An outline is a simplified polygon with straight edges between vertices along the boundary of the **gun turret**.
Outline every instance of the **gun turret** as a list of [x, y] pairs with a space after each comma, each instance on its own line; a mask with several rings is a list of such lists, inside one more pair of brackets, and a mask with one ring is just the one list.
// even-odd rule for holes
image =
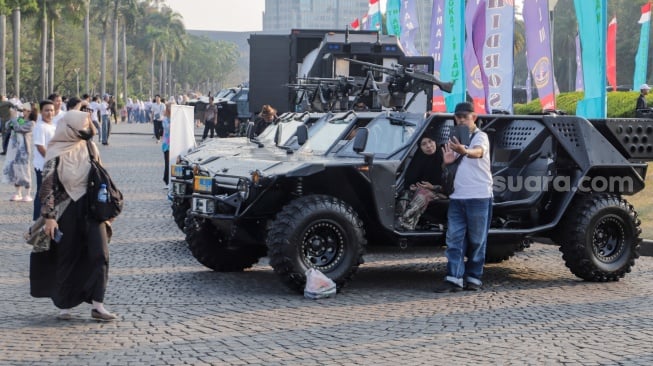
[[[378, 94], [379, 99], [384, 107], [394, 108], [399, 107], [404, 110], [408, 108], [418, 94], [422, 91], [429, 93], [431, 88], [435, 86], [446, 92], [451, 92], [453, 86], [453, 82], [443, 82], [431, 74], [403, 66], [404, 65], [394, 64], [389, 67], [352, 59], [345, 59], [350, 62], [362, 65], [364, 69], [375, 72], [379, 72], [388, 75], [387, 84], [382, 85], [381, 90]], [[404, 104], [405, 97], [408, 92], [413, 94], [410, 100]]]

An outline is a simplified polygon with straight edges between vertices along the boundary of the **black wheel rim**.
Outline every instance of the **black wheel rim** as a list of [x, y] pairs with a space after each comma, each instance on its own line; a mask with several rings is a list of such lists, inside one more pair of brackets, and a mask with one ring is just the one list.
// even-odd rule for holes
[[311, 224], [303, 234], [301, 252], [306, 265], [324, 272], [336, 267], [341, 261], [343, 257], [345, 245], [345, 238], [343, 229], [334, 222], [325, 220]]
[[625, 230], [625, 225], [622, 219], [616, 216], [609, 216], [603, 218], [597, 223], [593, 232], [592, 250], [596, 258], [603, 263], [611, 263], [618, 259], [624, 251], [627, 234]]

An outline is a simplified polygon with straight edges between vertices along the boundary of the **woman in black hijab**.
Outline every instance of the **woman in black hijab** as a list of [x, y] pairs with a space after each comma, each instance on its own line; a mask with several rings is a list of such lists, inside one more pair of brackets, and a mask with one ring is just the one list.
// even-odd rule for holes
[[437, 147], [436, 140], [433, 131], [428, 130], [420, 139], [420, 148], [415, 154], [406, 171], [404, 178], [404, 187], [407, 187], [400, 196], [398, 205], [400, 214], [398, 221], [400, 227], [409, 230], [414, 230], [420, 217], [432, 200], [441, 198], [440, 189], [440, 183], [442, 171], [442, 154]]

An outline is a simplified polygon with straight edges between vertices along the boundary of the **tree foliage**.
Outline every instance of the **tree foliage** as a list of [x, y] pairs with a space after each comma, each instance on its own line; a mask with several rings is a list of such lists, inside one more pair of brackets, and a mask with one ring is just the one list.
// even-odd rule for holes
[[[194, 91], [208, 80], [225, 82], [236, 65], [239, 55], [235, 44], [188, 36], [184, 26], [182, 17], [160, 1], [136, 0], [90, 0], [91, 12], [89, 53], [90, 57], [89, 81], [91, 90], [85, 90], [84, 57], [85, 47], [83, 21], [85, 11], [83, 2], [70, 0], [0, 0], [0, 14], [10, 14], [19, 7], [22, 13], [20, 45], [20, 95], [23, 99], [38, 100], [42, 94], [42, 70], [53, 65], [54, 81], [48, 88], [65, 95], [76, 95], [78, 79], [80, 83], [80, 93], [97, 94], [101, 92], [102, 61], [101, 42], [103, 36], [107, 36], [107, 49], [105, 62], [108, 84], [105, 89], [111, 91], [117, 90], [123, 95], [126, 89], [128, 96], [119, 95], [120, 98], [135, 96], [145, 99], [159, 92], [160, 87], [168, 93]], [[117, 18], [120, 30], [125, 29], [127, 48], [127, 86], [123, 86], [122, 69], [115, 75], [115, 71], [109, 67], [116, 51], [122, 63], [122, 51], [111, 46], [113, 24]], [[57, 45], [56, 54], [49, 50], [47, 65], [42, 66], [41, 47], [41, 31], [42, 4], [48, 4], [47, 16], [56, 22], [53, 43]], [[13, 69], [13, 49], [7, 49], [5, 64], [8, 71]], [[14, 94], [14, 77], [10, 72], [7, 76], [7, 94]], [[8, 25], [6, 37], [8, 45], [13, 41], [13, 33]], [[154, 48], [154, 73], [150, 66]], [[9, 26], [12, 17], [7, 17]], [[55, 57], [50, 62], [50, 55]], [[159, 70], [166, 70], [164, 75]]]

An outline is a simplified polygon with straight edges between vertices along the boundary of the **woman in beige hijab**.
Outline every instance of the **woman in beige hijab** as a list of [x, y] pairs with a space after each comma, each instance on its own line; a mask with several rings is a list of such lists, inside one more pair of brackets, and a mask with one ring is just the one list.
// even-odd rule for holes
[[94, 151], [94, 156], [100, 156], [92, 139], [96, 131], [88, 112], [72, 110], [68, 112], [58, 123], [55, 133], [48, 146], [40, 196], [42, 202], [41, 215], [45, 220], [44, 231], [54, 240], [58, 231], [64, 234], [59, 241], [51, 243], [51, 249], [44, 253], [32, 253], [30, 273], [31, 294], [35, 297], [50, 297], [56, 306], [61, 310], [57, 318], [67, 320], [72, 318], [70, 310], [83, 302], [92, 303], [91, 317], [95, 319], [105, 321], [115, 320], [116, 316], [105, 309], [103, 303], [108, 277], [108, 268], [107, 223], [94, 220], [87, 215], [88, 199], [98, 199], [86, 195], [90, 165], [87, 143]]

